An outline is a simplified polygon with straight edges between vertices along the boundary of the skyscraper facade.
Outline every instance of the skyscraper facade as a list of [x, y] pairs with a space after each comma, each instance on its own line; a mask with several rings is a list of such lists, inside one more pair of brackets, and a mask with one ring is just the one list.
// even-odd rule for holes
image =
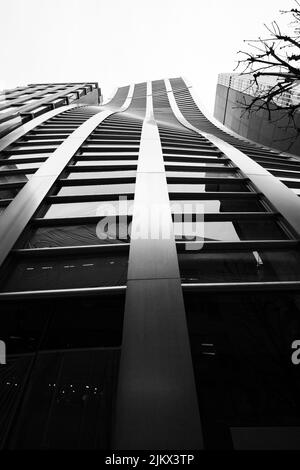
[[174, 450], [299, 448], [300, 412], [300, 382], [294, 346], [300, 338], [300, 265], [299, 260], [300, 200], [296, 192], [272, 171], [273, 165], [290, 165], [296, 174], [300, 163], [235, 135], [200, 111], [192, 87], [181, 78], [140, 83], [120, 88], [106, 105], [70, 104], [46, 113], [0, 140], [1, 157], [0, 276], [1, 325], [0, 338], [6, 346], [6, 364], [0, 364], [0, 445], [10, 449], [165, 449]]

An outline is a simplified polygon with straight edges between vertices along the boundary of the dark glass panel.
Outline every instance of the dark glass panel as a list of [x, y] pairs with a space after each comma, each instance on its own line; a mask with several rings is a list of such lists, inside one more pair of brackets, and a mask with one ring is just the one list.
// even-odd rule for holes
[[208, 184], [168, 184], [168, 188], [169, 192], [227, 192], [246, 192], [250, 190], [243, 184], [211, 183]]
[[175, 236], [179, 239], [185, 237], [190, 237], [195, 240], [228, 241], [251, 240], [281, 240], [288, 239], [288, 237], [284, 231], [280, 228], [276, 222], [268, 220], [254, 220], [248, 221], [242, 220], [238, 221], [205, 221], [205, 215], [204, 218], [204, 222], [200, 220], [196, 222], [189, 221], [183, 222], [179, 219], [184, 219], [184, 216], [176, 216], [174, 222], [174, 230]]
[[[40, 349], [44, 350], [105, 347], [115, 347], [121, 345], [124, 308], [125, 304], [125, 295], [119, 295], [115, 294], [96, 298], [92, 297], [70, 299], [63, 301], [55, 301], [52, 311], [52, 315], [42, 342]], [[82, 312], [84, 312], [84, 324], [83, 321]]]
[[11, 188], [7, 189], [0, 189], [0, 199], [12, 199], [17, 195], [21, 188]]
[[188, 293], [184, 296], [199, 403], [206, 449], [232, 448], [230, 429], [237, 426], [300, 426], [300, 376], [296, 367], [292, 364], [291, 357], [292, 351], [291, 346], [293, 341], [300, 338], [300, 296], [292, 293], [262, 293], [258, 292], [248, 293], [230, 293], [224, 294], [204, 294]]
[[40, 167], [42, 163], [34, 162], [30, 163], [21, 163], [4, 165], [0, 165], [0, 174], [1, 176], [1, 171], [8, 170], [21, 169], [36, 168], [36, 169]]
[[100, 178], [104, 179], [109, 178], [114, 178], [131, 177], [135, 177], [136, 175], [136, 171], [134, 170], [126, 170], [124, 171], [105, 171], [101, 172], [101, 171], [97, 172], [93, 171], [79, 172], [74, 172], [70, 173], [67, 177], [69, 179], [79, 179]]
[[47, 158], [48, 154], [46, 153], [35, 153], [31, 154], [27, 153], [28, 154], [24, 154], [12, 153], [8, 158], [8, 159], [11, 163], [12, 160], [23, 158], [21, 159], [31, 158], [29, 159], [36, 158]]
[[12, 433], [9, 445], [11, 449], [108, 449], [110, 445], [110, 432], [113, 402], [118, 369], [119, 350], [105, 350], [80, 351], [40, 354], [38, 356], [18, 419], [17, 425]]
[[1, 184], [6, 183], [27, 182], [30, 178], [33, 175], [31, 174], [19, 174], [21, 173], [6, 175], [1, 175], [1, 171], [0, 174], [0, 182]]
[[7, 356], [32, 353], [41, 350], [53, 350], [64, 349], [112, 347], [120, 346], [122, 337], [122, 329], [125, 298], [124, 294], [115, 292], [111, 295], [59, 298], [51, 297], [44, 299], [20, 299], [1, 301], [1, 339], [5, 342]]
[[228, 166], [221, 162], [223, 161], [221, 161], [216, 159], [214, 159], [210, 162], [201, 162], [201, 158], [200, 158], [196, 160], [195, 158], [195, 162], [184, 162], [173, 160], [175, 161], [169, 161], [169, 157], [167, 161], [165, 161], [165, 165], [166, 167], [182, 165], [185, 169], [191, 166], [195, 166], [199, 167], [199, 170], [205, 170], [205, 167], [209, 166], [219, 167], [223, 167]]
[[73, 255], [54, 257], [21, 258], [18, 260], [12, 260], [10, 268], [6, 272], [2, 274], [1, 291], [21, 291], [59, 289], [108, 286], [126, 285], [127, 276], [127, 254], [109, 252], [105, 254], [92, 254], [84, 256]]
[[137, 165], [137, 159], [129, 160], [116, 160], [118, 159], [112, 160], [103, 160], [105, 159], [93, 160], [88, 159], [84, 160], [76, 161], [75, 165], [77, 166], [96, 165], [100, 167], [103, 166], [122, 165], [126, 166], [127, 165]]
[[[33, 230], [28, 240], [25, 240], [19, 244], [19, 247], [26, 248], [42, 248], [53, 247], [78, 246], [97, 245], [107, 243], [111, 244], [124, 242], [125, 240], [117, 237], [115, 232], [107, 233], [107, 237], [104, 239], [100, 239], [98, 235], [100, 230], [96, 231], [98, 225], [94, 224], [87, 224], [46, 227], [41, 227]], [[118, 226], [117, 224], [116, 229], [118, 234]]]
[[200, 283], [251, 282], [282, 281], [297, 281], [300, 277], [300, 256], [298, 251], [286, 250], [277, 251], [265, 250], [257, 252], [201, 252], [201, 243], [199, 243], [199, 252], [191, 251], [178, 254], [179, 266], [181, 274], [182, 282], [187, 283], [191, 282]]
[[22, 390], [29, 368], [32, 363], [32, 356], [29, 355], [24, 357], [8, 357], [6, 365], [0, 365], [0, 448], [3, 449], [9, 432], [12, 420], [17, 410], [18, 402], [22, 394]]
[[169, 177], [185, 178], [189, 177], [196, 178], [206, 178], [204, 177], [211, 178], [217, 177], [224, 178], [238, 178], [240, 177], [236, 173], [229, 170], [225, 172], [226, 171], [209, 171], [205, 172], [205, 170], [201, 171], [166, 171], [166, 176]]
[[263, 212], [267, 210], [262, 205], [258, 200], [250, 199], [243, 199], [239, 197], [238, 199], [230, 199], [208, 200], [198, 200], [194, 199], [190, 200], [171, 200], [171, 206], [173, 212], [182, 213], [179, 211], [183, 209], [186, 204], [186, 208], [185, 213], [188, 209], [188, 205], [196, 210], [197, 205], [201, 206], [201, 212], [208, 213], [231, 212]]

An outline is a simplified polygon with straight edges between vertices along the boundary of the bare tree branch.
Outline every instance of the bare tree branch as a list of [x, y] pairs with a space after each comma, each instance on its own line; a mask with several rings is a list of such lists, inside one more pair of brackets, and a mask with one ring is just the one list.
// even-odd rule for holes
[[[248, 84], [243, 91], [247, 94], [248, 98], [238, 103], [238, 107], [242, 110], [242, 115], [249, 114], [262, 110], [266, 112], [269, 120], [276, 122], [284, 117], [288, 119], [288, 129], [294, 129], [297, 138], [300, 134], [300, 130], [296, 124], [296, 116], [300, 111], [300, 100], [290, 99], [291, 94], [296, 85], [300, 84], [300, 0], [295, 0], [296, 7], [289, 10], [281, 10], [280, 13], [291, 18], [290, 31], [284, 31], [279, 22], [275, 20], [269, 25], [264, 25], [268, 34], [264, 37], [243, 41], [249, 46], [249, 51], [239, 51], [238, 54], [243, 56], [238, 60], [234, 71], [238, 71], [240, 76], [248, 76]], [[273, 78], [268, 84], [263, 82], [263, 78]]]

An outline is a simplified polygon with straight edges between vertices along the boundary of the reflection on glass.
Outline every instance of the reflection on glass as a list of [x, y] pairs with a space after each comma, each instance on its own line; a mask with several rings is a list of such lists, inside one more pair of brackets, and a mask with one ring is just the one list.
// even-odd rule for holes
[[174, 222], [173, 226], [174, 228], [174, 235], [177, 240], [185, 239], [198, 240], [208, 240], [231, 241], [239, 241], [239, 237], [232, 222], [200, 222], [188, 222], [184, 223], [178, 222]]
[[17, 111], [17, 109], [13, 107], [8, 107], [2, 110], [0, 110], [0, 113], [3, 114], [7, 113], [8, 112], [15, 112], [13, 113], [14, 115]]
[[170, 201], [172, 213], [181, 213], [185, 206], [186, 208], [185, 213], [190, 212], [190, 207], [195, 210], [200, 203], [201, 213], [237, 212], [263, 212], [266, 210], [264, 208], [258, 200], [251, 199], [251, 200], [236, 199], [231, 199], [227, 199], [213, 200], [172, 200]]
[[[171, 153], [169, 150], [168, 155], [164, 154], [164, 160], [168, 165], [170, 161], [173, 162], [184, 162], [184, 160], [186, 160], [190, 162], [201, 163], [201, 159], [205, 159], [206, 164], [209, 159], [213, 164], [214, 162], [218, 163], [218, 162], [222, 163], [222, 159], [217, 156], [219, 155], [211, 153], [207, 154], [202, 154], [198, 156], [196, 155], [183, 155], [175, 154], [171, 155], [172, 151]], [[224, 161], [223, 164], [225, 163]]]
[[[237, 292], [202, 294], [186, 293], [184, 298], [196, 383], [200, 401], [202, 405], [203, 417], [207, 424], [207, 439], [211, 448], [225, 448], [228, 444], [228, 431], [229, 427], [236, 432], [250, 430], [255, 433], [256, 427], [268, 434], [267, 441], [270, 445], [270, 432], [280, 432], [280, 443], [285, 436], [280, 426], [290, 426], [290, 430], [296, 431], [299, 425], [300, 389], [299, 375], [291, 362], [291, 345], [295, 338], [299, 338], [300, 324], [299, 296], [293, 292], [256, 292], [252, 293], [246, 292]], [[251, 433], [243, 442], [251, 445]]]
[[30, 153], [22, 154], [14, 153], [8, 156], [8, 160], [23, 159], [41, 158], [46, 159], [48, 154], [49, 155], [52, 153], [50, 152], [46, 152], [44, 153], [36, 153], [28, 154]]
[[201, 248], [198, 252], [190, 251], [178, 254], [179, 264], [181, 274], [183, 282], [254, 282], [277, 281], [294, 281], [299, 280], [300, 270], [300, 257], [298, 251], [288, 250], [273, 251], [261, 250], [258, 253], [260, 262], [255, 252], [221, 252], [215, 253], [201, 252]]
[[[20, 450], [29, 449], [43, 449], [47, 442], [47, 449], [71, 449], [75, 450], [86, 449], [109, 449], [110, 426], [115, 398], [115, 388], [113, 384], [117, 382], [119, 350], [114, 347], [100, 349], [76, 347], [76, 341], [70, 340], [66, 345], [74, 344], [73, 351], [65, 351], [66, 347], [62, 346], [61, 330], [59, 330], [58, 341], [60, 352], [40, 353], [36, 356], [35, 373], [27, 389], [26, 403], [17, 426], [15, 426], [13, 436], [15, 447]], [[20, 392], [23, 388], [23, 382], [28, 375], [27, 369], [19, 366], [22, 359], [18, 358], [7, 367], [8, 371], [6, 378], [9, 382], [18, 381], [19, 387], [9, 387], [9, 391], [5, 390], [9, 395], [9, 403], [14, 405], [18, 402]], [[94, 338], [95, 347], [108, 345], [101, 340], [105, 333], [98, 328], [93, 330], [92, 337], [98, 333], [98, 344]], [[85, 329], [84, 337], [90, 337], [90, 332]], [[30, 364], [32, 359], [25, 356], [26, 361]], [[94, 310], [102, 312], [102, 305]], [[119, 316], [113, 315], [117, 319], [119, 328], [120, 323]], [[5, 420], [11, 422], [11, 415]], [[82, 306], [82, 310], [86, 311], [86, 306]], [[10, 405], [10, 409], [14, 411], [14, 406]], [[108, 337], [112, 336], [109, 330]], [[20, 369], [22, 374], [20, 379]]]
[[41, 163], [37, 162], [33, 162], [31, 163], [19, 163], [15, 164], [1, 165], [0, 168], [0, 173], [1, 175], [1, 171], [19, 169], [23, 169], [34, 168], [38, 169], [41, 165]]
[[237, 184], [215, 183], [210, 183], [208, 184], [168, 184], [168, 188], [169, 192], [246, 192], [250, 190], [243, 184]]
[[99, 157], [101, 159], [105, 159], [105, 157], [113, 157], [120, 160], [127, 161], [134, 158], [134, 157], [138, 158], [138, 156], [137, 151], [120, 152], [116, 151], [111, 151], [103, 150], [103, 152], [100, 151], [102, 150], [96, 150], [96, 148], [93, 152], [92, 148], [89, 152], [83, 152], [81, 153], [81, 157], [91, 157], [95, 158]]
[[93, 171], [81, 172], [75, 172], [71, 173], [66, 177], [69, 179], [79, 179], [100, 178], [112, 178], [131, 177], [135, 177], [136, 175], [136, 171], [134, 170], [128, 170], [126, 171], [105, 171], [101, 172], [101, 171], [97, 172]]
[[71, 203], [55, 204], [51, 205], [44, 217], [47, 218], [57, 218], [80, 217], [96, 216], [117, 215], [126, 215], [128, 209], [128, 214], [132, 216], [133, 204], [134, 200], [123, 201], [121, 204], [119, 200], [114, 201], [95, 201], [85, 202]]
[[[92, 223], [86, 223], [61, 226], [61, 225], [49, 227], [40, 227], [33, 231], [29, 239], [19, 244], [24, 248], [44, 248], [53, 247], [76, 246], [84, 246], [104, 244], [108, 244], [123, 243], [129, 241], [123, 237], [117, 236], [120, 232], [119, 228], [118, 219], [114, 220], [112, 218], [111, 222], [115, 225], [111, 225], [112, 229], [107, 225], [104, 227], [106, 232], [102, 231], [101, 232], [102, 226], [96, 222]], [[126, 233], [130, 233], [128, 229]]]
[[166, 176], [168, 177], [187, 178], [185, 177], [202, 178], [206, 177], [209, 178], [217, 177], [224, 178], [238, 178], [240, 177], [236, 173], [229, 170], [227, 171], [212, 171], [207, 172], [203, 171], [202, 172], [198, 171], [189, 171], [191, 172], [183, 171], [166, 171]]
[[65, 186], [60, 189], [58, 193], [59, 196], [79, 195], [98, 194], [115, 194], [130, 193], [134, 193], [135, 184], [109, 184], [107, 185], [96, 185], [74, 186]]
[[198, 222], [192, 222], [180, 216], [175, 216], [174, 224], [174, 232], [177, 239], [184, 239], [185, 236], [193, 240], [222, 241], [257, 240], [281, 240], [288, 239], [287, 235], [280, 228], [275, 221], [258, 220], [246, 221], [242, 220], [230, 221], [206, 221], [200, 216]]
[[176, 166], [177, 167], [182, 165], [183, 169], [184, 168], [191, 166], [196, 166], [200, 168], [205, 167], [209, 167], [213, 166], [218, 167], [227, 167], [227, 165], [226, 165], [219, 160], [215, 160], [211, 162], [201, 162], [201, 159], [198, 160], [194, 162], [187, 162], [183, 164], [179, 163], [181, 162], [174, 161], [176, 162], [168, 161], [165, 164], [166, 169], [167, 168], [172, 166]]
[[1, 189], [0, 192], [0, 198], [1, 200], [6, 199], [12, 199], [17, 195], [21, 188], [10, 188], [8, 189]]
[[81, 160], [76, 162], [75, 165], [77, 166], [96, 165], [101, 167], [102, 166], [124, 165], [124, 169], [125, 169], [126, 165], [137, 165], [137, 159], [127, 160], [104, 160], [98, 159], [100, 160]]
[[44, 290], [71, 288], [125, 285], [127, 278], [128, 253], [114, 253], [110, 252], [96, 256], [92, 254], [84, 256], [73, 255], [65, 256], [36, 258], [33, 263], [30, 258], [20, 259], [11, 266], [10, 274], [3, 281], [0, 288], [2, 292], [9, 291]]
[[34, 175], [32, 174], [19, 174], [21, 173], [6, 175], [1, 175], [1, 171], [0, 174], [0, 182], [1, 184], [6, 183], [25, 182], [26, 182]]

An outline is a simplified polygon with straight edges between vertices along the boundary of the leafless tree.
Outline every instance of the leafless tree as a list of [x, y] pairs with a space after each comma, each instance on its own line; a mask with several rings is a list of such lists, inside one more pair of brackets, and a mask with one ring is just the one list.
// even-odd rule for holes
[[[244, 112], [252, 113], [261, 110], [266, 110], [268, 115], [268, 119], [272, 121], [280, 120], [284, 117], [288, 117], [288, 125], [295, 130], [296, 137], [300, 135], [300, 121], [299, 117], [300, 109], [300, 93], [298, 98], [292, 92], [295, 86], [300, 85], [300, 4], [298, 0], [295, 0], [295, 7], [285, 11], [279, 11], [283, 15], [288, 16], [289, 22], [287, 27], [288, 31], [282, 31], [282, 28], [277, 21], [273, 21], [270, 26], [264, 24], [266, 31], [266, 37], [260, 37], [257, 39], [244, 41], [249, 47], [249, 52], [239, 51], [242, 57], [239, 61], [235, 70], [239, 71], [241, 76], [250, 74], [250, 87], [255, 89], [254, 95], [250, 101], [244, 98], [239, 104], [244, 110]], [[268, 80], [271, 84], [265, 87], [262, 86], [263, 79], [267, 77], [273, 77], [272, 82]], [[248, 93], [246, 88], [243, 92]]]

